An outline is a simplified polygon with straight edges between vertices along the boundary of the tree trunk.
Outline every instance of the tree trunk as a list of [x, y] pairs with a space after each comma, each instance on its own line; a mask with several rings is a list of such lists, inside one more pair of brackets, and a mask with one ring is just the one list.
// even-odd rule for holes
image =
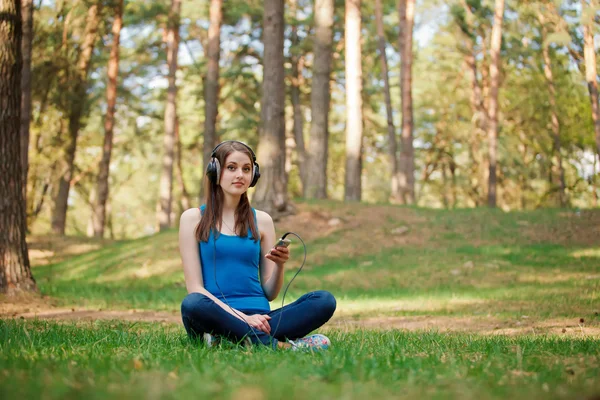
[[412, 44], [414, 20], [414, 14], [415, 0], [400, 0], [398, 5], [400, 22], [399, 45], [401, 57], [401, 71], [400, 84], [402, 103], [402, 127], [401, 140], [400, 165], [400, 178], [399, 182], [400, 186], [401, 198], [399, 199], [401, 204], [415, 204], [414, 160], [413, 137], [414, 126], [413, 119], [412, 84], [412, 62], [413, 58], [412, 49]]
[[20, 128], [21, 142], [21, 156], [23, 180], [23, 200], [26, 205], [27, 201], [27, 178], [29, 162], [28, 159], [28, 153], [30, 133], [31, 111], [31, 64], [33, 31], [33, 7], [32, 0], [21, 0], [22, 7], [21, 11], [22, 21], [22, 31], [23, 35], [21, 45], [23, 62], [21, 80], [21, 124]]
[[454, 154], [451, 154], [451, 155], [448, 166], [450, 170], [451, 174], [451, 206], [452, 208], [456, 208], [457, 202], [457, 186], [456, 167], [456, 163], [454, 158]]
[[499, 82], [500, 52], [502, 37], [502, 27], [504, 8], [504, 0], [495, 0], [494, 22], [491, 41], [490, 85], [489, 108], [488, 144], [489, 156], [488, 196], [488, 207], [496, 207], [497, 199], [497, 176], [496, 172], [497, 164], [497, 146], [498, 124], [498, 102]]
[[38, 178], [39, 169], [38, 160], [39, 155], [42, 149], [42, 136], [40, 131], [42, 123], [42, 116], [45, 115], [50, 93], [55, 76], [51, 76], [44, 83], [37, 116], [33, 124], [35, 128], [29, 141], [31, 147], [27, 154], [31, 153], [31, 157], [28, 157], [28, 168], [27, 189], [26, 204], [27, 226], [31, 227], [37, 216], [41, 210], [42, 205], [51, 180], [55, 172], [52, 168], [49, 174], [46, 170], [47, 174], [43, 185], [42, 194], [39, 201], [36, 201], [36, 196], [38, 180], [43, 180]]
[[593, 195], [592, 205], [594, 208], [598, 207], [598, 200], [599, 200], [598, 196], [597, 181], [597, 177], [600, 176], [600, 175], [597, 171], [597, 160], [600, 159], [600, 156], [596, 157], [597, 156], [594, 156], [593, 167], [593, 175], [591, 178], [591, 183]]
[[[527, 206], [527, 200], [526, 195], [529, 187], [528, 182], [528, 178], [526, 173], [520, 173], [518, 180], [520, 192], [520, 205], [522, 210], [525, 210]], [[519, 132], [519, 140], [518, 149], [521, 161], [524, 165], [528, 165], [528, 159], [527, 155], [528, 151], [528, 147], [525, 133], [521, 129]]]
[[115, 240], [114, 228], [113, 221], [113, 217], [111, 203], [110, 198], [107, 202], [106, 208], [107, 220], [107, 228], [109, 233], [109, 237], [111, 240]]
[[69, 126], [68, 130], [69, 134], [65, 151], [65, 171], [59, 182], [59, 187], [55, 202], [51, 224], [54, 234], [65, 235], [66, 218], [68, 205], [68, 199], [74, 167], [74, 162], [77, 144], [77, 139], [81, 125], [81, 118], [83, 113], [86, 96], [87, 83], [93, 49], [95, 44], [100, 17], [100, 2], [92, 4], [88, 11], [83, 41], [80, 52], [75, 74], [70, 78], [73, 82], [72, 98], [69, 101]]
[[[481, 67], [480, 69], [481, 73], [481, 85], [482, 103], [483, 109], [487, 110], [486, 119], [486, 124], [483, 128], [485, 131], [483, 136], [488, 137], [490, 126], [490, 113], [489, 109], [490, 89], [490, 67], [488, 45], [486, 35], [488, 29], [482, 25], [479, 28], [479, 38], [481, 38], [481, 53], [480, 51]], [[482, 142], [482, 148], [478, 176], [483, 194], [482, 198], [480, 200], [480, 204], [484, 204], [487, 203], [487, 193], [485, 193], [487, 185], [485, 183], [489, 178], [489, 157], [485, 157], [483, 153], [483, 148], [485, 148], [485, 138]]]
[[[483, 104], [485, 109], [489, 110], [490, 79], [490, 66], [488, 63], [488, 50], [486, 34], [488, 30], [486, 26], [480, 25], [479, 30], [479, 36], [481, 39], [481, 77], [482, 99]], [[488, 120], [489, 118], [489, 112], [488, 110]]]
[[544, 73], [546, 80], [548, 91], [551, 115], [551, 123], [553, 136], [554, 154], [556, 161], [556, 166], [559, 184], [559, 189], [558, 198], [560, 206], [564, 208], [567, 204], [565, 176], [562, 160], [561, 152], [560, 129], [560, 125], [558, 117], [558, 109], [556, 101], [556, 90], [554, 85], [553, 74], [551, 66], [551, 61], [549, 51], [549, 46], [546, 41], [548, 36], [543, 13], [537, 14], [541, 24], [542, 40], [542, 52], [544, 64]]
[[477, 67], [474, 46], [472, 39], [467, 39], [467, 52], [465, 55], [465, 61], [471, 80], [471, 90], [470, 101], [471, 105], [473, 130], [469, 140], [469, 151], [471, 158], [471, 162], [469, 182], [471, 187], [470, 189], [474, 196], [475, 205], [478, 206], [481, 202], [481, 170], [482, 161], [481, 142], [486, 131], [487, 121], [486, 115], [487, 111], [484, 109], [481, 92], [477, 75]]
[[346, 0], [345, 27], [345, 67], [346, 89], [346, 158], [345, 181], [345, 201], [361, 201], [362, 147], [363, 126], [362, 115], [362, 73], [361, 58], [362, 54], [361, 41], [361, 0]]
[[483, 162], [483, 155], [480, 147], [486, 133], [487, 129], [488, 114], [484, 104], [481, 85], [478, 76], [477, 57], [475, 46], [477, 38], [477, 33], [473, 26], [474, 14], [470, 7], [465, 0], [460, 1], [466, 14], [465, 20], [467, 29], [465, 36], [465, 50], [464, 59], [470, 79], [471, 87], [470, 102], [472, 115], [473, 132], [469, 141], [469, 153], [471, 160], [470, 175], [469, 179], [470, 185], [469, 189], [474, 203], [476, 207], [484, 201], [481, 191], [483, 185], [482, 178], [484, 174], [482, 170]]
[[179, 131], [179, 119], [177, 115], [176, 120], [175, 136], [176, 146], [176, 152], [175, 156], [176, 160], [176, 177], [180, 188], [181, 196], [181, 206], [183, 210], [191, 209], [191, 201], [185, 183], [183, 175], [182, 162], [182, 146]]
[[449, 186], [448, 181], [447, 170], [446, 172], [447, 167], [445, 163], [442, 163], [441, 167], [442, 179], [443, 186], [442, 191], [442, 202], [444, 206], [445, 209], [448, 209], [450, 204], [449, 196], [448, 191], [449, 193]]
[[109, 171], [113, 142], [113, 134], [117, 94], [117, 83], [119, 64], [119, 53], [120, 33], [122, 28], [123, 0], [119, 0], [116, 5], [115, 12], [115, 19], [112, 27], [113, 41], [108, 63], [108, 78], [106, 94], [107, 98], [107, 110], [104, 123], [104, 128], [105, 134], [104, 138], [102, 159], [99, 164], [99, 169], [96, 193], [96, 203], [93, 208], [93, 215], [92, 219], [94, 236], [100, 238], [104, 237], [104, 233], [106, 218], [106, 205], [109, 193]]
[[315, 0], [314, 7], [315, 31], [313, 74], [311, 92], [311, 121], [306, 184], [304, 188], [304, 197], [311, 199], [327, 199], [327, 169], [329, 132], [328, 127], [330, 104], [330, 84], [332, 49], [334, 4], [334, 0]]
[[[213, 149], [217, 145], [216, 130], [216, 124], [218, 112], [219, 94], [219, 70], [220, 48], [220, 34], [222, 19], [222, 0], [210, 0], [210, 24], [208, 32], [207, 61], [207, 74], [204, 82], [205, 110], [204, 133], [203, 156], [203, 171], [205, 171]], [[204, 186], [201, 184], [201, 191]]]
[[[583, 21], [584, 41], [584, 53], [586, 76], [592, 111], [592, 117], [594, 126], [596, 145], [596, 152], [600, 157], [600, 121], [599, 96], [597, 78], [596, 56], [595, 52], [593, 24], [594, 22], [592, 18], [593, 15], [590, 15], [588, 21]], [[588, 6], [585, 0], [582, 0], [582, 14], [585, 15], [585, 11]], [[593, 14], [591, 12], [587, 14]]]
[[[94, 237], [94, 228], [96, 215], [95, 214], [95, 208], [97, 204], [97, 187], [92, 186], [88, 194], [88, 206], [90, 207], [91, 211], [90, 217], [87, 224], [86, 231], [86, 237]], [[77, 183], [73, 182], [73, 184], [76, 188]], [[81, 190], [81, 186], [79, 189]]]
[[22, 172], [20, 131], [21, 123], [21, 70], [23, 61], [21, 52], [22, 26], [20, 2], [16, 0], [5, 0], [0, 2], [0, 73], [0, 292], [14, 294], [23, 291], [37, 290], [35, 281], [32, 275], [27, 251], [25, 202], [23, 200], [23, 176]]
[[275, 219], [288, 211], [287, 184], [285, 177], [285, 80], [283, 47], [284, 43], [284, 0], [264, 0], [263, 34], [264, 51], [263, 84], [263, 89], [261, 105], [261, 125], [257, 155], [258, 160], [261, 165], [261, 172], [262, 176], [257, 185], [253, 198], [255, 206], [270, 214]]
[[380, 56], [382, 68], [382, 76], [384, 83], [384, 89], [387, 119], [388, 141], [388, 147], [390, 168], [391, 184], [390, 201], [397, 202], [400, 197], [399, 172], [399, 166], [397, 152], [397, 145], [395, 128], [393, 120], [393, 115], [390, 90], [389, 79], [388, 65], [386, 53], [386, 44], [383, 21], [381, 0], [376, 0], [375, 8], [376, 14], [376, 20], [378, 40]]
[[169, 25], [167, 29], [167, 52], [168, 76], [168, 84], [167, 101], [165, 109], [165, 133], [163, 145], [164, 151], [160, 184], [160, 195], [158, 215], [159, 230], [162, 231], [171, 227], [172, 190], [173, 186], [173, 172], [175, 137], [175, 129], [177, 114], [177, 90], [176, 81], [177, 59], [179, 40], [179, 25], [181, 4], [181, 0], [171, 0], [171, 6], [169, 14]]
[[[302, 56], [297, 54], [293, 49], [296, 49], [299, 43], [297, 31], [297, 24], [291, 25], [291, 47], [292, 47], [290, 59], [292, 72], [290, 92], [290, 97], [293, 110], [293, 133], [298, 160], [298, 164], [299, 174], [304, 194], [307, 183], [307, 157], [304, 139], [304, 120], [300, 95], [301, 93], [300, 88], [304, 81], [302, 75], [303, 67]], [[295, 19], [297, 15], [297, 5], [296, 0], [290, 0], [290, 6]]]

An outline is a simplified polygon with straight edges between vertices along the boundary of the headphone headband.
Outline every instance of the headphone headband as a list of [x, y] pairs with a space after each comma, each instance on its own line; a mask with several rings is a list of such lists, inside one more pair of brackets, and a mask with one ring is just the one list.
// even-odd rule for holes
[[251, 154], [253, 163], [256, 162], [256, 156], [252, 148], [246, 144], [240, 141], [234, 140], [227, 140], [229, 141], [224, 141], [218, 144], [212, 151], [210, 156], [211, 158], [216, 157], [216, 153], [219, 148], [223, 145], [227, 143], [238, 143], [242, 145], [247, 149], [248, 149]]

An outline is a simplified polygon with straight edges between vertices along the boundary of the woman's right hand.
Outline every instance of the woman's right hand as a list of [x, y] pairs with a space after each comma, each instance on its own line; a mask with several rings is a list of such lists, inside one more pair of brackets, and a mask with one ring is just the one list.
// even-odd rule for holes
[[244, 319], [250, 326], [268, 334], [271, 332], [271, 328], [268, 322], [271, 318], [269, 315], [253, 314], [255, 315], [246, 315]]

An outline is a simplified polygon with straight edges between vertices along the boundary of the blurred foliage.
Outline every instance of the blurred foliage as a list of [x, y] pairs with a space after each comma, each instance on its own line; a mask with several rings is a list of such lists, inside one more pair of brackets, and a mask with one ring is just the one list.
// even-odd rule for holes
[[[561, 144], [569, 196], [572, 207], [594, 207], [597, 196], [598, 166], [592, 170], [594, 141], [591, 111], [581, 63], [575, 54], [582, 54], [581, 11], [575, 2], [525, 1], [508, 0], [503, 34], [499, 148], [499, 207], [509, 209], [557, 206], [555, 190], [549, 178], [552, 160], [552, 142], [549, 105], [541, 52], [542, 43], [538, 13], [546, 17], [561, 129]], [[485, 51], [491, 31], [493, 3], [489, 0], [466, 0], [473, 14], [471, 32], [467, 23], [467, 16], [460, 1], [419, 0], [416, 9], [414, 74], [416, 183], [420, 207], [473, 207], [471, 189], [473, 178], [467, 145], [473, 134], [473, 117], [469, 102], [471, 88], [462, 53], [467, 36], [474, 38], [480, 80], [484, 78], [489, 61]], [[86, 105], [76, 159], [67, 230], [68, 234], [85, 234], [90, 213], [89, 196], [95, 183], [104, 131], [106, 68], [111, 43], [112, 1], [103, 1], [103, 23], [94, 53], [87, 99], [70, 99], [70, 74], [74, 68], [88, 2], [42, 1], [36, 9], [33, 60], [33, 116], [29, 192], [33, 202], [30, 212], [44, 199], [31, 231], [41, 233], [48, 231], [52, 196], [57, 186], [68, 122], [65, 114], [69, 101], [83, 101]], [[164, 36], [169, 3], [165, 1], [150, 3], [138, 0], [128, 0], [125, 7], [114, 145], [110, 179], [110, 236], [119, 239], [154, 233], [159, 170], [161, 164], [167, 69]], [[221, 85], [217, 132], [219, 140], [238, 139], [257, 146], [262, 82], [262, 1], [226, 1], [221, 32], [220, 81]], [[201, 180], [204, 112], [203, 79], [206, 68], [208, 1], [183, 1], [179, 47], [178, 100], [183, 176], [195, 206], [198, 202]], [[386, 202], [390, 192], [385, 106], [373, 3], [363, 1], [363, 76], [364, 126], [363, 201]], [[345, 147], [344, 29], [344, 1], [336, 0], [332, 69], [328, 185], [329, 197], [340, 200], [343, 196]], [[286, 9], [286, 74], [291, 74], [290, 54], [303, 57], [301, 99], [303, 109], [305, 140], [309, 141], [313, 27], [312, 0], [297, 0], [297, 12]], [[401, 120], [399, 87], [398, 18], [395, 0], [383, 0], [384, 19], [394, 120], [398, 132]], [[301, 184], [295, 163], [290, 174], [289, 190], [293, 197], [301, 194]], [[174, 185], [174, 214], [181, 212], [179, 185]], [[300, 43], [291, 47], [291, 24], [296, 26]], [[286, 108], [287, 131], [292, 131], [292, 109]], [[488, 149], [484, 137], [479, 148]]]

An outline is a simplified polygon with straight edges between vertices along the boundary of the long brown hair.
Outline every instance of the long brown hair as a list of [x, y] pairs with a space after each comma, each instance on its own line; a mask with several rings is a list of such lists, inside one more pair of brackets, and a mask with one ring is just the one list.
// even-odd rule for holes
[[[214, 181], [213, 183], [205, 173], [204, 182], [205, 204], [206, 206], [200, 222], [197, 226], [195, 232], [196, 240], [207, 242], [211, 231], [215, 232], [215, 237], [218, 237], [221, 226], [223, 207], [224, 194], [221, 186]], [[246, 237], [250, 228], [252, 240], [256, 241], [259, 237], [258, 230], [248, 197], [246, 192], [241, 195], [240, 201], [235, 211], [235, 233], [241, 237]], [[215, 153], [215, 157], [220, 164], [221, 168], [220, 174], [225, 165], [225, 161], [229, 154], [235, 151], [238, 151], [248, 155], [249, 159], [253, 159], [249, 149], [239, 142], [231, 141], [220, 146]]]

